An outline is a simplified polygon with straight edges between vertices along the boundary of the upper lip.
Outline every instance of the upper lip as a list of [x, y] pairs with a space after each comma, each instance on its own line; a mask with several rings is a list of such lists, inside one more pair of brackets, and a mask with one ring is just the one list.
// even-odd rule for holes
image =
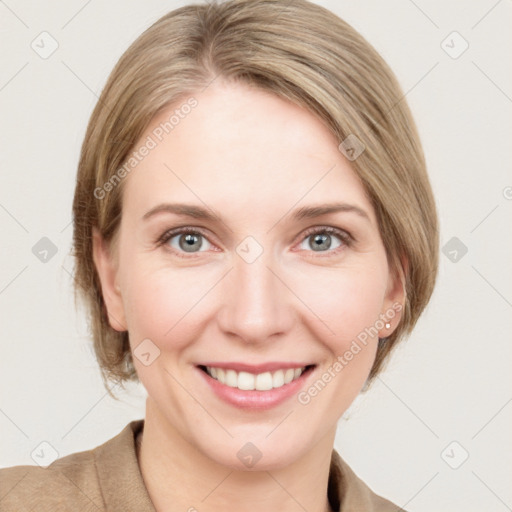
[[230, 369], [239, 372], [243, 371], [250, 373], [257, 374], [276, 371], [281, 369], [300, 368], [313, 365], [309, 363], [291, 362], [270, 362], [254, 365], [238, 362], [205, 362], [196, 366], [205, 366], [225, 369], [228, 370]]

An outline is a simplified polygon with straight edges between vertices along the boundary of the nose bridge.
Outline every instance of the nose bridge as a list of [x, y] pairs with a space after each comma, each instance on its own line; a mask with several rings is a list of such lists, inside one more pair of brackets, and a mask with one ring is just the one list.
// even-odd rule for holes
[[272, 335], [286, 331], [290, 324], [291, 318], [290, 305], [287, 298], [287, 289], [276, 276], [275, 265], [272, 260], [272, 250], [264, 251], [254, 259], [255, 246], [250, 247], [250, 240], [246, 246], [243, 241], [238, 248], [234, 258], [233, 268], [225, 280], [223, 293], [224, 297], [222, 314], [219, 315], [220, 326], [225, 332], [229, 332], [248, 342], [259, 342], [268, 340]]

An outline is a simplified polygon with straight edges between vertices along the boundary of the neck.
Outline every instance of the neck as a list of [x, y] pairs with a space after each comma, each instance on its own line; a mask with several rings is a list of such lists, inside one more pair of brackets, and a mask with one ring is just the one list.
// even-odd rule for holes
[[151, 500], [157, 512], [211, 512], [230, 509], [242, 512], [251, 512], [264, 510], [286, 512], [295, 512], [303, 510], [310, 512], [332, 512], [327, 496], [330, 461], [335, 432], [323, 439], [304, 457], [283, 468], [270, 471], [242, 471], [221, 465], [200, 453], [177, 433], [169, 423], [162, 423], [162, 416], [155, 415], [151, 408], [147, 407], [144, 429], [137, 438], [137, 454], [142, 475]]

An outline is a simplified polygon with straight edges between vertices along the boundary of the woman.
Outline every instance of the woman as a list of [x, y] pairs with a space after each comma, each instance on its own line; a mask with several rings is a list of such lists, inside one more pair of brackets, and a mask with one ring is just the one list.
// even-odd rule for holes
[[106, 385], [140, 379], [148, 394], [145, 419], [131, 422], [119, 435], [95, 449], [62, 457], [45, 469], [25, 465], [1, 470], [2, 510], [54, 510], [57, 504], [78, 510], [199, 511], [225, 510], [392, 511], [400, 507], [372, 492], [333, 449], [338, 420], [363, 388], [368, 388], [399, 341], [410, 332], [431, 296], [438, 265], [438, 231], [435, 207], [415, 126], [396, 79], [376, 51], [350, 26], [325, 9], [304, 0], [231, 0], [218, 5], [192, 5], [170, 12], [142, 34], [123, 55], [113, 71], [91, 117], [81, 153], [73, 207], [77, 289], [89, 309], [95, 350]]

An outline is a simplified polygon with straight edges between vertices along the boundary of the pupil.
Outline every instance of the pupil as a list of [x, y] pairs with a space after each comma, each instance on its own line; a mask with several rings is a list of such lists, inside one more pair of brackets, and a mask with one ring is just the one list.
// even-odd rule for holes
[[[186, 237], [181, 237], [180, 240], [180, 247], [187, 252], [194, 252], [190, 250], [194, 248], [194, 244], [197, 244], [198, 239], [198, 235], [188, 234], [184, 236]], [[201, 244], [199, 243], [197, 248], [200, 248]], [[181, 240], [185, 240], [184, 244]]]
[[[315, 247], [319, 248], [326, 249], [330, 248], [331, 243], [330, 242], [330, 236], [328, 235], [317, 234], [316, 236], [315, 234]], [[326, 244], [323, 247], [322, 244]]]

